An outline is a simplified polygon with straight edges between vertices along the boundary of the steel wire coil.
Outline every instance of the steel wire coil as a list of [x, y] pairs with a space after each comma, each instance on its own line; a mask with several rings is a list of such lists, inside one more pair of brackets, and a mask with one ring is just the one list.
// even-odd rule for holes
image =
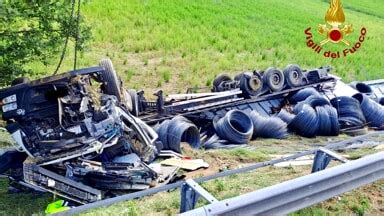
[[321, 96], [319, 92], [315, 89], [311, 87], [312, 88], [306, 88], [301, 90], [297, 92], [292, 96], [290, 97], [289, 101], [294, 104], [299, 103], [297, 102], [303, 101], [307, 98], [312, 95], [317, 96]]
[[160, 125], [156, 130], [159, 136], [159, 140], [163, 143], [164, 149], [171, 150], [176, 152], [181, 153], [181, 142], [185, 142], [189, 144], [192, 148], [200, 148], [200, 134], [198, 129], [195, 124], [190, 121], [184, 117], [180, 116], [177, 116], [170, 120], [166, 120], [160, 124]]
[[318, 127], [318, 135], [327, 136], [335, 136], [339, 134], [339, 126], [336, 109], [329, 105], [324, 105], [326, 106], [319, 106], [315, 108], [317, 113], [319, 129]]
[[303, 101], [298, 102], [293, 109], [294, 113], [298, 113], [301, 109], [304, 104], [306, 104], [310, 106], [315, 109], [318, 106], [330, 105], [330, 104], [329, 100], [324, 97], [320, 95], [321, 96], [314, 95], [312, 95], [308, 97]]
[[277, 117], [284, 121], [284, 122], [288, 124], [294, 119], [295, 115], [296, 114], [293, 114], [284, 109], [281, 109], [279, 113], [275, 116]]
[[336, 136], [340, 134], [340, 125], [338, 119], [338, 114], [336, 109], [330, 105], [325, 105], [327, 106], [324, 106], [328, 113], [329, 119], [330, 117], [331, 126], [331, 130], [329, 135], [332, 136]]
[[305, 137], [315, 137], [318, 131], [319, 126], [318, 119], [316, 112], [312, 107], [306, 104], [304, 104], [301, 109], [287, 127], [299, 135]]
[[213, 124], [217, 135], [221, 138], [229, 141], [235, 144], [247, 144], [252, 137], [253, 129], [253, 124], [251, 120], [244, 112], [237, 110], [231, 110], [225, 114], [225, 116], [219, 119], [217, 118], [214, 119]]
[[341, 129], [356, 128], [360, 128], [364, 127], [366, 123], [366, 119], [362, 111], [359, 101], [352, 97], [343, 96], [334, 98], [330, 101], [333, 107], [337, 110], [338, 118], [340, 126]]
[[215, 134], [209, 138], [201, 144], [201, 147], [205, 149], [216, 149], [221, 148], [228, 149], [242, 147], [247, 146], [244, 144], [245, 145], [239, 144], [231, 144], [228, 140], [224, 140], [219, 137]]
[[360, 93], [353, 95], [353, 98], [357, 99], [360, 103], [361, 109], [368, 124], [372, 127], [380, 128], [380, 129], [384, 128], [384, 107], [364, 94]]
[[358, 82], [354, 81], [356, 82], [351, 82], [349, 85], [353, 88], [357, 90], [358, 92], [370, 95], [370, 94], [374, 93], [373, 92], [372, 88], [368, 85], [364, 83], [360, 82]]
[[287, 123], [284, 122], [284, 121], [277, 117], [265, 117], [261, 115], [257, 112], [252, 110], [249, 114], [250, 119], [252, 120], [253, 126], [253, 134], [252, 138], [254, 139], [259, 137], [264, 138], [268, 138], [283, 139], [287, 137], [288, 135]]

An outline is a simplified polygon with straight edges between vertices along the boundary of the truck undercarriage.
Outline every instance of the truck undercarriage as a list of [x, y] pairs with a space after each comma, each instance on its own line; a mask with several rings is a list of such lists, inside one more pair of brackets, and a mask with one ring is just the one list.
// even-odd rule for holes
[[[158, 166], [154, 160], [160, 156], [163, 151], [172, 150], [171, 154], [178, 155], [173, 151], [180, 152], [180, 146], [171, 146], [159, 131], [159, 124], [176, 118], [184, 124], [186, 130], [195, 124], [192, 132], [197, 134], [196, 149], [199, 145], [201, 136], [211, 135], [212, 124], [218, 116], [223, 116], [230, 110], [255, 110], [265, 116], [273, 115], [289, 103], [286, 98], [298, 91], [309, 87], [315, 88], [326, 96], [331, 94], [337, 80], [328, 74], [331, 68], [327, 67], [304, 71], [297, 67], [292, 67], [284, 72], [271, 68], [266, 71], [245, 72], [236, 76], [234, 80], [222, 75], [214, 81], [211, 93], [193, 93], [164, 96], [162, 91], [156, 92], [157, 101], [147, 101], [143, 91], [125, 90], [114, 69], [110, 60], [102, 60], [99, 67], [87, 68], [33, 81], [22, 79], [11, 86], [0, 91], [3, 112], [2, 116], [6, 124], [6, 128], [15, 141], [15, 148], [2, 155], [0, 159], [7, 162], [2, 165], [0, 171], [7, 174], [13, 183], [57, 194], [75, 202], [84, 204], [134, 191], [143, 190], [172, 182], [176, 178], [177, 167]], [[176, 139], [174, 134], [172, 140], [179, 143], [186, 140], [185, 133]]]

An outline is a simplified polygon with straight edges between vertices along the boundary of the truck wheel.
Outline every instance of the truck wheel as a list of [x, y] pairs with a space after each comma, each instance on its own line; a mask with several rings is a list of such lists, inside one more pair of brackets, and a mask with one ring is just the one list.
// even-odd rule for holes
[[234, 80], [240, 81], [245, 72], [242, 72], [238, 74], [234, 77]]
[[219, 75], [214, 79], [213, 83], [213, 87], [212, 91], [215, 92], [220, 92], [224, 90], [220, 87], [220, 85], [221, 83], [225, 81], [229, 81], [233, 80], [227, 75], [225, 74], [221, 74]]
[[136, 90], [130, 89], [129, 88], [128, 93], [130, 96], [132, 104], [132, 108], [131, 111], [132, 115], [137, 116], [139, 116], [139, 101], [138, 96]]
[[283, 89], [285, 81], [283, 72], [278, 69], [270, 67], [270, 68], [267, 69], [263, 76], [263, 78], [264, 84], [265, 84], [274, 92], [280, 91]]
[[113, 95], [116, 96], [119, 102], [121, 101], [121, 92], [120, 87], [121, 89], [121, 84], [114, 69], [113, 65], [110, 59], [106, 58], [108, 59], [102, 59], [99, 64], [104, 70], [101, 72], [100, 76], [104, 84], [103, 83], [102, 89], [105, 94]]
[[257, 96], [261, 94], [262, 92], [263, 87], [263, 83], [261, 79], [261, 77], [257, 72], [256, 74], [249, 72], [244, 72], [240, 80], [240, 89], [242, 90], [243, 94], [246, 98], [250, 98], [252, 96]]
[[303, 74], [301, 68], [297, 65], [293, 65], [291, 64], [286, 67], [283, 72], [286, 80], [287, 85], [291, 88], [298, 87], [303, 85]]

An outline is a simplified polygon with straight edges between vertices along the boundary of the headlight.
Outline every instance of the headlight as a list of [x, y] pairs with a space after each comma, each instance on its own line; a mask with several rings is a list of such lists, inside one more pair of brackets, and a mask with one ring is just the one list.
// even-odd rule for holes
[[9, 96], [5, 98], [2, 100], [2, 104], [6, 104], [14, 102], [18, 101], [17, 100], [16, 94]]
[[9, 111], [16, 110], [17, 108], [17, 103], [8, 103], [10, 104], [6, 104], [2, 106], [2, 109], [4, 113]]

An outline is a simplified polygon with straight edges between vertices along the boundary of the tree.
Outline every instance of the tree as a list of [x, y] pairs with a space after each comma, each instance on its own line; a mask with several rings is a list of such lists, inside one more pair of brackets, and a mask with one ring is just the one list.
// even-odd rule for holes
[[39, 61], [47, 65], [53, 56], [57, 56], [67, 45], [67, 41], [77, 41], [76, 50], [83, 50], [85, 42], [90, 36], [90, 28], [84, 23], [83, 19], [80, 15], [78, 29], [77, 15], [81, 14], [76, 12], [80, 9], [80, 2], [73, 0], [0, 0], [0, 82], [2, 85], [7, 84], [16, 77], [27, 75], [34, 75], [33, 71], [25, 69], [24, 65], [31, 62]]

